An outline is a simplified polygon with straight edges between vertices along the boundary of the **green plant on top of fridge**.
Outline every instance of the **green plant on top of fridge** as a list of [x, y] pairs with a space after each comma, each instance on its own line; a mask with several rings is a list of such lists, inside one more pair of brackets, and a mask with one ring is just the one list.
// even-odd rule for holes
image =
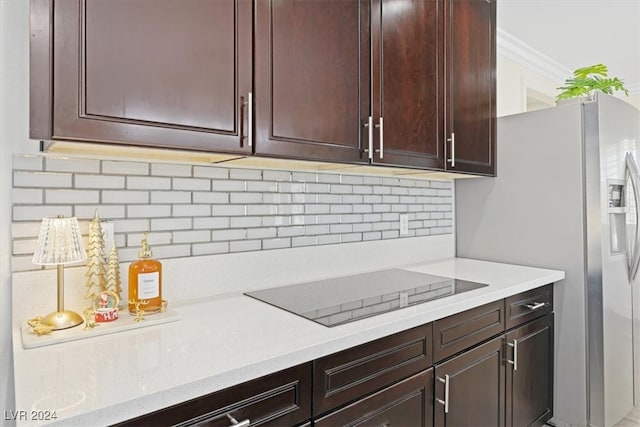
[[608, 77], [608, 69], [606, 65], [600, 64], [593, 65], [576, 69], [573, 73], [573, 77], [565, 80], [565, 85], [558, 88], [561, 92], [556, 97], [556, 101], [560, 100], [583, 96], [590, 96], [594, 91], [598, 90], [607, 94], [612, 94], [616, 91], [623, 91], [628, 97], [628, 91], [624, 86], [624, 82], [617, 77]]

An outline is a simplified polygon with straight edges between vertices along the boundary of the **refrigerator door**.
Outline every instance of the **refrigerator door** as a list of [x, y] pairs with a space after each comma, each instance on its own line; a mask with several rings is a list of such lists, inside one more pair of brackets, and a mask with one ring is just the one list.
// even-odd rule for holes
[[640, 179], [638, 167], [631, 153], [627, 153], [625, 158], [626, 168], [625, 177], [626, 199], [627, 218], [626, 222], [627, 226], [627, 252], [628, 266], [629, 282], [631, 285], [637, 274], [640, 261], [640, 233], [638, 227], [638, 200], [640, 200]]

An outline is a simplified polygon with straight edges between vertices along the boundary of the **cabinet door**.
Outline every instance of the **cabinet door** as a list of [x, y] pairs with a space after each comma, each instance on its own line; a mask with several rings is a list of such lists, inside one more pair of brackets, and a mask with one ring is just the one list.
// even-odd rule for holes
[[443, 0], [430, 1], [418, 0], [374, 0], [372, 25], [373, 43], [372, 89], [373, 93], [373, 123], [376, 128], [373, 134], [375, 151], [373, 158], [374, 163], [412, 166], [424, 168], [444, 168], [443, 137], [444, 114], [443, 95]]
[[432, 426], [433, 392], [433, 367], [371, 395], [315, 421], [313, 426], [320, 427], [349, 426], [405, 426], [420, 427]]
[[255, 70], [256, 96], [256, 154], [291, 158], [346, 162], [367, 162], [366, 154], [361, 151], [362, 124], [366, 121], [370, 107], [369, 94], [370, 69], [369, 2], [362, 0], [258, 0], [256, 4], [256, 31]]
[[551, 418], [553, 411], [553, 313], [520, 327], [508, 333], [506, 337], [508, 347], [506, 356], [509, 361], [506, 376], [507, 380], [506, 393], [507, 398], [506, 407], [506, 420], [507, 426], [542, 426]]
[[496, 81], [496, 0], [446, 0], [445, 15], [445, 37], [448, 44], [445, 50], [447, 93], [448, 98], [446, 136], [447, 170], [490, 175], [495, 175]]
[[235, 424], [232, 419], [244, 425], [274, 426], [272, 427], [300, 425], [311, 418], [311, 369], [310, 362], [290, 368], [204, 396], [117, 424], [118, 427], [137, 427], [178, 425], [182, 426], [225, 427]]
[[53, 138], [124, 143], [234, 152], [249, 152], [246, 142], [241, 141], [247, 114], [243, 104], [252, 88], [252, 0], [135, 0], [59, 0], [54, 2], [53, 21]]
[[505, 369], [503, 357], [503, 335], [474, 348], [435, 367], [435, 407], [434, 411], [435, 425], [451, 427], [456, 426], [464, 427], [471, 426], [504, 426], [505, 408], [504, 404], [505, 380]]

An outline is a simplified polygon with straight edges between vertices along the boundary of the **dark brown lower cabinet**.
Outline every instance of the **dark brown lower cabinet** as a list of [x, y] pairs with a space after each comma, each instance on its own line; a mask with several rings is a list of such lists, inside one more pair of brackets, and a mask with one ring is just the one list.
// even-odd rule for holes
[[542, 318], [524, 325], [506, 334], [507, 352], [508, 363], [506, 377], [507, 381], [506, 392], [507, 401], [506, 414], [506, 425], [510, 427], [521, 426], [541, 426], [552, 417], [553, 399], [553, 371], [554, 337], [553, 330], [554, 322], [553, 313]]
[[311, 363], [306, 363], [217, 392], [126, 421], [116, 425], [129, 427], [138, 426], [192, 426], [225, 427], [238, 423], [244, 426], [291, 426], [303, 423], [311, 418]]
[[127, 421], [118, 425], [135, 426], [161, 425], [198, 426], [312, 426], [317, 427], [352, 426], [415, 426], [506, 427], [543, 426], [553, 415], [554, 318], [552, 311], [552, 289], [550, 285], [478, 307], [323, 357], [316, 360]]
[[435, 398], [434, 402], [435, 426], [445, 426], [449, 427], [458, 426], [464, 427], [473, 426], [504, 426], [505, 413], [504, 408], [505, 368], [503, 354], [504, 340], [502, 335], [463, 353], [445, 362], [435, 366]]
[[313, 426], [320, 427], [351, 426], [410, 426], [421, 427], [432, 426], [433, 394], [433, 367], [420, 373], [377, 392], [315, 421]]

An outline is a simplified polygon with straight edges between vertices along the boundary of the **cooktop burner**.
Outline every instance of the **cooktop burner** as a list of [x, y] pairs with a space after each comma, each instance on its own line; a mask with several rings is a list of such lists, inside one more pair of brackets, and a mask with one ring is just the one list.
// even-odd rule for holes
[[488, 286], [485, 284], [398, 269], [391, 269], [380, 271], [298, 284], [244, 293], [246, 295], [329, 327], [340, 325], [387, 312]]

